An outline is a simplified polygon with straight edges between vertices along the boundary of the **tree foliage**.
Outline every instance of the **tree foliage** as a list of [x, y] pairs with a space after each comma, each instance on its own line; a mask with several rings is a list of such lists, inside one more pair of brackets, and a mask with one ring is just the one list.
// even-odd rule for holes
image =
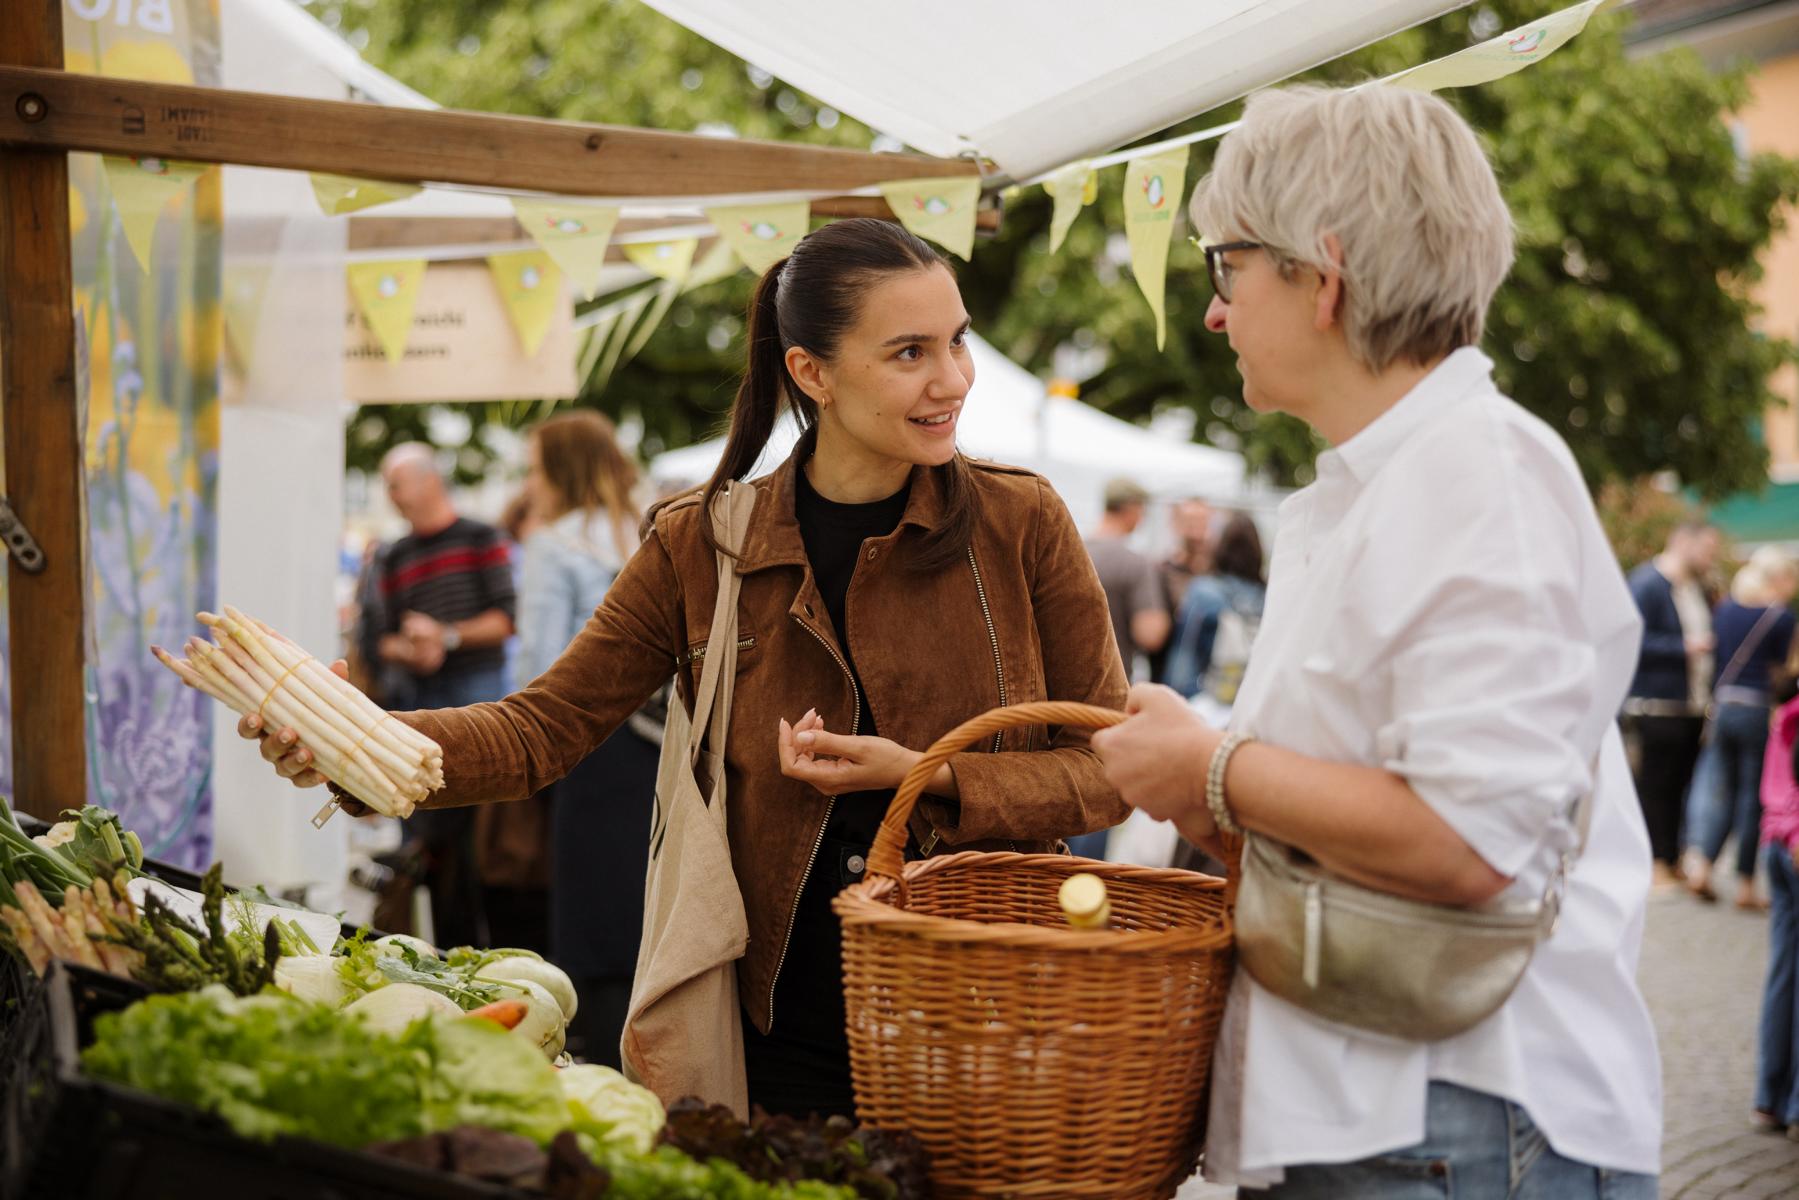
[[[1483, 134], [1518, 225], [1518, 263], [1491, 310], [1485, 343], [1504, 389], [1566, 436], [1593, 485], [1670, 469], [1708, 498], [1762, 484], [1767, 465], [1758, 430], [1773, 368], [1795, 356], [1791, 343], [1754, 332], [1756, 263], [1799, 192], [1799, 163], [1772, 155], [1740, 156], [1727, 117], [1747, 99], [1745, 74], [1714, 75], [1685, 50], [1632, 60], [1623, 53], [1628, 15], [1603, 15], [1558, 54], [1503, 81], [1445, 94]], [[311, 7], [360, 42], [374, 63], [449, 106], [864, 146], [876, 136], [631, 0], [316, 0]], [[1195, 412], [1198, 439], [1238, 449], [1281, 482], [1305, 482], [1318, 444], [1298, 422], [1248, 413], [1228, 346], [1201, 326], [1210, 295], [1200, 256], [1178, 232], [1170, 260], [1167, 350], [1155, 349], [1153, 320], [1132, 279], [1123, 234], [1122, 167], [1101, 174], [1100, 200], [1079, 218], [1059, 254], [1048, 253], [1049, 201], [1039, 187], [1009, 197], [1003, 230], [958, 269], [975, 325], [1003, 351], [1040, 374], [1067, 369], [1084, 376], [1082, 397], [1128, 419], [1183, 406]], [[685, 296], [639, 357], [588, 403], [644, 422], [647, 449], [683, 444], [709, 432], [729, 406], [741, 351], [741, 314], [750, 289], [747, 274]], [[1380, 42], [1308, 76], [1327, 83], [1358, 82], [1450, 53], [1559, 6], [1562, 0], [1491, 0]], [[367, 410], [351, 433], [352, 458], [368, 461], [421, 420], [415, 411]], [[1196, 129], [1236, 116], [1235, 105], [1175, 128]], [[1202, 144], [1188, 172], [1191, 181], [1207, 170], [1212, 152]]]

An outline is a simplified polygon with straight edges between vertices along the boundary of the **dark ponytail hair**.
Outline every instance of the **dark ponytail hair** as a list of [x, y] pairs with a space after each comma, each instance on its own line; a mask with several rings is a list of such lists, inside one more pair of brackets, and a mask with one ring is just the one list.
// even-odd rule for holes
[[[792, 380], [785, 363], [785, 351], [795, 345], [826, 361], [835, 355], [844, 334], [858, 322], [866, 292], [889, 276], [949, 265], [932, 247], [893, 221], [857, 217], [828, 224], [802, 238], [788, 258], [770, 268], [758, 282], [746, 321], [747, 365], [735, 399], [723, 457], [703, 492], [703, 511], [709, 511], [714, 497], [727, 483], [747, 478], [765, 449], [783, 403], [793, 412], [802, 430], [800, 452], [808, 452], [817, 440], [818, 405]], [[959, 452], [949, 462], [934, 468], [944, 484], [947, 520], [916, 547], [910, 564], [918, 570], [936, 570], [962, 558], [971, 540], [974, 521], [974, 491], [967, 462]], [[703, 523], [707, 541], [716, 547], [710, 520]]]

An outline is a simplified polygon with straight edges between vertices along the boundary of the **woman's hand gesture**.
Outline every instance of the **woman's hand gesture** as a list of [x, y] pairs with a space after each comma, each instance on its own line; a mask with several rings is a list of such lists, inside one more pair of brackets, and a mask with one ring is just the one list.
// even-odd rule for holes
[[922, 755], [885, 738], [829, 734], [816, 710], [810, 710], [795, 724], [782, 719], [778, 727], [778, 750], [783, 775], [808, 783], [828, 796], [860, 791], [896, 789]]

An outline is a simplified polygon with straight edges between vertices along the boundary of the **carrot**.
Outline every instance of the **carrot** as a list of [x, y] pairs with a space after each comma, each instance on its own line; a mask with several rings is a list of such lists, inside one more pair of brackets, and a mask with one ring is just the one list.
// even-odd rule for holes
[[521, 1023], [527, 1014], [528, 1006], [524, 1001], [516, 999], [502, 999], [472, 1010], [465, 1014], [468, 1017], [489, 1020], [508, 1030], [513, 1029]]

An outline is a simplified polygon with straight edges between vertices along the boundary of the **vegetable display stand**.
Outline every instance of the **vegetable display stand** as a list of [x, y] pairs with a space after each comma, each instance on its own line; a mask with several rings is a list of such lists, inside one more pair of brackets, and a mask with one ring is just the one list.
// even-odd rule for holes
[[144, 990], [132, 982], [57, 961], [8, 1036], [9, 1075], [0, 1099], [0, 1200], [188, 1200], [224, 1196], [251, 1196], [266, 1200], [527, 1200], [528, 1193], [312, 1141], [286, 1138], [261, 1143], [237, 1136], [218, 1118], [189, 1107], [86, 1077], [79, 1069], [79, 1048], [91, 1039], [93, 1018], [142, 998]]
[[[938, 1199], [1043, 1197], [1142, 1200], [1172, 1197], [1196, 1164], [1203, 1141], [1204, 1091], [1233, 965], [1227, 881], [1184, 871], [1143, 868], [1050, 854], [968, 852], [904, 864], [907, 820], [927, 781], [955, 753], [1004, 729], [1033, 724], [1101, 728], [1123, 721], [1123, 714], [1086, 705], [1046, 702], [997, 709], [962, 725], [932, 746], [896, 792], [868, 859], [868, 878], [839, 894], [832, 906], [842, 921], [847, 1024], [858, 1118], [869, 1127], [910, 1129], [930, 1151], [932, 1180]], [[1079, 871], [1100, 876], [1110, 894], [1110, 925], [1093, 931], [1068, 928], [1057, 897], [1061, 882]]]

